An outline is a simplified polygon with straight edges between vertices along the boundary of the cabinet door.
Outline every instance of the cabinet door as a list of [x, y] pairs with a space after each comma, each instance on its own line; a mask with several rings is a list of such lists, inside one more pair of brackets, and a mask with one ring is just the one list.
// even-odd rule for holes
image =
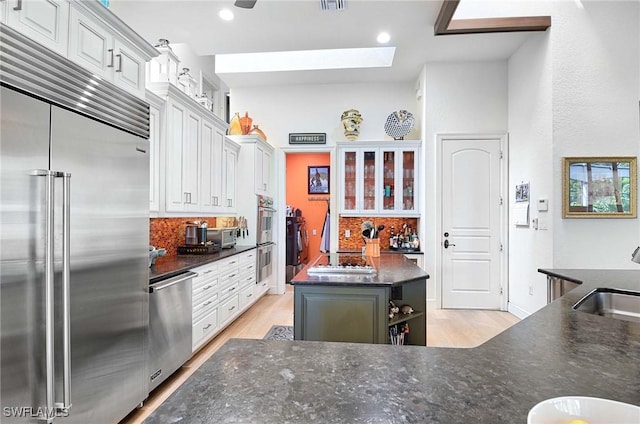
[[212, 209], [214, 205], [213, 200], [212, 186], [213, 178], [213, 168], [216, 166], [213, 157], [213, 153], [215, 134], [214, 126], [209, 122], [203, 119], [202, 125], [201, 156], [201, 170], [199, 175], [200, 179], [200, 196], [202, 209], [205, 210]]
[[111, 32], [95, 20], [82, 13], [74, 7], [71, 7], [70, 15], [69, 46], [68, 58], [101, 77], [110, 80], [114, 65], [115, 55], [113, 48], [114, 42], [114, 37]]
[[418, 203], [417, 198], [418, 190], [417, 161], [418, 157], [417, 153], [417, 149], [398, 149], [398, 164], [399, 168], [396, 176], [397, 187], [402, 190], [396, 197], [397, 210], [404, 212], [418, 212], [417, 207]]
[[396, 149], [390, 148], [381, 148], [382, 160], [382, 198], [381, 207], [383, 212], [395, 213], [398, 209], [397, 201], [398, 193], [398, 186], [396, 181], [396, 177], [398, 170], [397, 154]]
[[379, 153], [378, 149], [369, 149], [365, 148], [360, 152], [362, 159], [361, 185], [360, 211], [365, 213], [370, 212], [376, 212], [379, 208], [378, 203], [380, 198], [378, 168], [379, 170]]
[[114, 45], [114, 69], [113, 80], [114, 84], [139, 97], [144, 98], [145, 84], [145, 67], [146, 63], [143, 57], [137, 54], [130, 48], [118, 39], [116, 39]]
[[66, 0], [14, 0], [9, 2], [6, 19], [7, 24], [35, 41], [56, 52], [64, 56], [67, 56], [68, 38], [69, 10], [69, 2]]
[[150, 150], [149, 154], [150, 160], [150, 200], [149, 207], [151, 212], [158, 212], [160, 207], [159, 199], [160, 195], [160, 156], [159, 152], [161, 117], [161, 111], [156, 107], [152, 105], [150, 108], [150, 130], [149, 145]]
[[200, 137], [201, 117], [191, 111], [187, 111], [186, 117], [183, 159], [183, 189], [186, 196], [186, 209], [194, 212], [200, 211], [199, 180]]
[[185, 142], [185, 125], [187, 112], [184, 106], [169, 99], [167, 104], [166, 115], [167, 124], [166, 149], [166, 202], [165, 207], [168, 212], [178, 211], [183, 211], [187, 197], [183, 190], [183, 146]]
[[217, 209], [223, 206], [223, 200], [222, 196], [224, 160], [223, 154], [223, 150], [225, 134], [225, 130], [218, 128], [214, 128], [214, 135], [212, 149], [212, 162], [213, 166], [212, 171], [211, 189], [212, 203], [213, 207]]
[[264, 167], [264, 157], [265, 151], [263, 147], [256, 143], [255, 148], [255, 172], [254, 176], [255, 182], [255, 190], [256, 194], [265, 194], [267, 190], [266, 189], [266, 185], [264, 179], [263, 171]]
[[233, 211], [236, 207], [236, 177], [237, 155], [237, 151], [230, 148], [225, 148], [225, 186], [223, 207], [225, 207], [227, 211]]
[[357, 189], [357, 175], [358, 169], [357, 162], [357, 150], [341, 150], [340, 155], [341, 166], [340, 173], [342, 184], [342, 195], [340, 201], [340, 208], [341, 212], [356, 212], [358, 208], [357, 200], [358, 196]]
[[271, 193], [270, 179], [271, 173], [271, 165], [272, 157], [271, 152], [265, 149], [263, 153], [262, 164], [262, 181], [266, 195]]

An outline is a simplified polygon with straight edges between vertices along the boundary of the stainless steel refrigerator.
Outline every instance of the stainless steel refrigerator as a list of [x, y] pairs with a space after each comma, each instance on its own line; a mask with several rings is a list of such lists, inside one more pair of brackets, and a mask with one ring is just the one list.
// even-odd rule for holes
[[0, 24], [0, 260], [0, 380], [0, 423], [54, 422], [59, 423], [117, 423], [148, 396], [148, 203], [149, 169], [148, 155], [149, 105]]

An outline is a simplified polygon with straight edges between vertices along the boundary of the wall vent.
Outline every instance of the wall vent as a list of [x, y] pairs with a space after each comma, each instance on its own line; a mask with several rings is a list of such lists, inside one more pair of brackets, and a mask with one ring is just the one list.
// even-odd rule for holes
[[346, 0], [320, 0], [321, 9], [326, 11], [339, 10], [345, 10], [346, 8]]

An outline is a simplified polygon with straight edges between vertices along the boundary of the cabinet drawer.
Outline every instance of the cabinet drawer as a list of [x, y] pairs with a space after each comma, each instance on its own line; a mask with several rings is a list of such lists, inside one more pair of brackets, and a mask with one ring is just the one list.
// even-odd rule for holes
[[251, 275], [246, 275], [240, 278], [239, 285], [241, 289], [243, 289], [249, 286], [255, 286], [256, 280], [256, 275], [254, 274], [249, 274]]
[[238, 267], [240, 262], [240, 258], [238, 255], [234, 255], [234, 256], [217, 261], [217, 263], [219, 267], [221, 273], [224, 273], [228, 271]]
[[233, 283], [225, 285], [226, 286], [220, 288], [219, 293], [219, 298], [222, 302], [230, 296], [238, 293], [239, 291], [239, 283], [236, 279]]
[[250, 303], [254, 301], [256, 296], [255, 291], [255, 284], [253, 284], [241, 290], [239, 297], [239, 308], [241, 309], [243, 308]]
[[252, 274], [255, 275], [256, 273], [256, 264], [257, 263], [254, 262], [241, 266], [239, 271], [241, 276], [244, 276]]
[[268, 280], [264, 280], [262, 281], [257, 283], [256, 288], [256, 294], [258, 297], [265, 293], [269, 290]]
[[232, 318], [239, 310], [239, 295], [235, 294], [220, 305], [218, 309], [219, 311], [219, 315], [220, 323], [223, 324], [228, 320]]
[[220, 275], [218, 281], [220, 287], [223, 288], [238, 282], [240, 278], [240, 275], [238, 269], [234, 269], [233, 271], [223, 275]]
[[197, 288], [194, 288], [192, 297], [194, 304], [198, 301], [209, 297], [213, 294], [218, 294], [218, 289], [217, 278], [204, 284]]
[[192, 318], [193, 322], [196, 322], [209, 312], [217, 307], [218, 303], [218, 293], [213, 293], [212, 295], [193, 302], [192, 311]]
[[211, 335], [214, 334], [218, 327], [218, 311], [219, 310], [215, 309], [195, 324], [193, 325], [192, 330], [192, 351], [195, 351], [199, 347], [206, 342]]
[[217, 279], [218, 275], [218, 265], [210, 265], [206, 266], [202, 266], [191, 270], [199, 275], [192, 280], [192, 286], [195, 290], [196, 287], [203, 286], [208, 282], [213, 279]]

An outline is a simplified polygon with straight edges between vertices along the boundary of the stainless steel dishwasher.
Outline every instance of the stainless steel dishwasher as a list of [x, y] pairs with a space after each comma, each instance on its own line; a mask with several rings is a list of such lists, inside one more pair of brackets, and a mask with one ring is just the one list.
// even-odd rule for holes
[[150, 335], [149, 358], [150, 381], [149, 392], [154, 389], [188, 360], [192, 352], [192, 278], [198, 274], [191, 272], [187, 272], [177, 276], [149, 285], [149, 321]]

